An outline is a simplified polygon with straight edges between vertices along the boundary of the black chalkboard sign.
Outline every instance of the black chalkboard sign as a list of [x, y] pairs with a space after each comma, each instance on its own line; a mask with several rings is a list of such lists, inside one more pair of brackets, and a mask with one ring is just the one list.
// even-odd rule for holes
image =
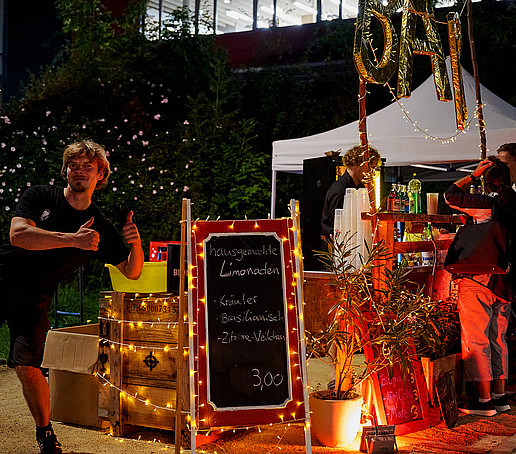
[[292, 219], [274, 219], [253, 221], [197, 221], [192, 229], [191, 272], [189, 276], [189, 291], [192, 295], [194, 322], [191, 338], [194, 343], [195, 357], [194, 372], [198, 378], [195, 392], [199, 407], [199, 428], [263, 424], [304, 419], [305, 388], [302, 368], [306, 365], [299, 337], [298, 322], [302, 315], [302, 305], [300, 301], [300, 253], [294, 246], [297, 236]]
[[452, 378], [452, 372], [448, 371], [438, 378], [435, 385], [443, 418], [447, 427], [451, 429], [455, 426], [458, 420], [458, 411], [456, 399], [456, 393], [454, 381]]
[[291, 399], [290, 372], [286, 323], [286, 308], [283, 278], [282, 241], [274, 234], [212, 234], [205, 241], [205, 252], [206, 320], [208, 387], [208, 401], [217, 409], [265, 407], [282, 407]]

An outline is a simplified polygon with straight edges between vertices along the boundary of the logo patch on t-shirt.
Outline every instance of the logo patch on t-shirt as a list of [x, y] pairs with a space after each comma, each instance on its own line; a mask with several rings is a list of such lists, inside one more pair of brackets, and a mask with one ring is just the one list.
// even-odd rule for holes
[[42, 213], [40, 217], [40, 221], [44, 221], [49, 218], [50, 213], [50, 209], [45, 209]]

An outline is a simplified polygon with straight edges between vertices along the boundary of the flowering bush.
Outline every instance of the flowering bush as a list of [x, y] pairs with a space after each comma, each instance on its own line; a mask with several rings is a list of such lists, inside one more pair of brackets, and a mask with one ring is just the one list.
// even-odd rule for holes
[[[60, 175], [62, 151], [68, 143], [89, 138], [105, 146], [112, 168], [108, 186], [94, 195], [94, 199], [120, 226], [129, 210], [135, 210], [135, 220], [145, 242], [179, 239], [182, 197], [193, 199], [193, 217], [230, 218], [267, 216], [269, 189], [268, 156], [253, 149], [254, 122], [238, 117], [239, 98], [232, 96], [229, 89], [232, 79], [223, 54], [215, 48], [213, 37], [187, 35], [189, 17], [187, 9], [176, 11], [177, 19], [188, 24], [174, 33], [164, 33], [165, 39], [151, 42], [135, 29], [133, 9], [117, 22], [102, 9], [100, 1], [94, 1], [96, 8], [90, 9], [92, 2], [59, 0], [59, 5], [67, 33], [74, 32], [74, 39], [62, 52], [63, 60], [45, 71], [41, 77], [33, 78], [22, 99], [9, 105], [0, 119], [0, 151], [3, 157], [0, 169], [0, 227], [2, 236], [6, 237], [10, 219], [21, 194], [27, 186], [37, 184], [65, 184]], [[87, 22], [83, 28], [77, 27], [72, 12], [81, 10], [85, 3], [91, 15], [81, 19]], [[114, 33], [115, 25], [125, 32]], [[106, 27], [107, 19], [114, 27]]]

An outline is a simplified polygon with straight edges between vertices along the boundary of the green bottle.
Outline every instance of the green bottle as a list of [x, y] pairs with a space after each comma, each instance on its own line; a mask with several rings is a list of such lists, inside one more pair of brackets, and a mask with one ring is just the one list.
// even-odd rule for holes
[[421, 213], [421, 182], [416, 177], [416, 173], [413, 174], [413, 179], [410, 180], [408, 184], [409, 208], [409, 212], [419, 214]]

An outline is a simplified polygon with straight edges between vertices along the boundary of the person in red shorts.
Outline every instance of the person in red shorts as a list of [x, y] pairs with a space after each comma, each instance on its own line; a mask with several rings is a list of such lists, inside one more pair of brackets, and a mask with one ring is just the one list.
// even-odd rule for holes
[[[461, 346], [465, 380], [474, 384], [477, 394], [468, 402], [458, 409], [465, 413], [491, 417], [498, 411], [509, 411], [510, 407], [505, 391], [505, 383], [508, 377], [508, 350], [506, 336], [512, 302], [515, 296], [516, 277], [513, 245], [515, 240], [516, 212], [516, 192], [512, 190], [509, 166], [494, 156], [480, 162], [472, 174], [460, 179], [450, 186], [445, 193], [445, 200], [452, 207], [468, 215], [468, 222], [482, 223], [490, 220], [496, 209], [496, 218], [506, 227], [510, 237], [508, 246], [510, 260], [512, 264], [507, 274], [464, 274], [452, 276], [458, 282], [458, 309], [461, 328]], [[472, 182], [483, 174], [486, 194], [470, 194], [468, 189]]]

